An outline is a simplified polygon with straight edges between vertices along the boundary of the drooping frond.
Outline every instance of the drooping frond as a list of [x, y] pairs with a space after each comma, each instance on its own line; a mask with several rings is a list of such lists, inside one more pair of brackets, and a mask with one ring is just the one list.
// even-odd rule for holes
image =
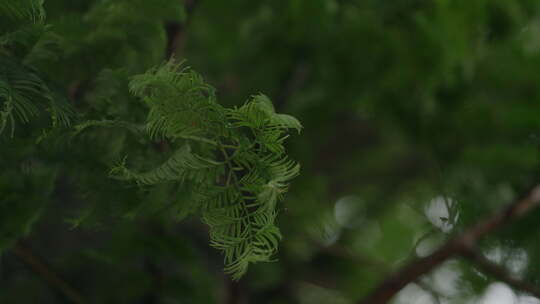
[[[174, 182], [184, 192], [189, 192], [186, 200], [174, 200], [174, 207], [182, 216], [199, 210], [203, 220], [210, 228], [211, 245], [224, 252], [225, 270], [238, 280], [247, 270], [250, 263], [270, 261], [278, 246], [281, 235], [275, 223], [277, 203], [288, 188], [288, 184], [299, 172], [299, 165], [287, 158], [283, 144], [289, 129], [301, 130], [301, 125], [294, 117], [276, 113], [270, 100], [265, 95], [257, 95], [240, 108], [226, 109], [217, 103], [213, 88], [204, 82], [200, 75], [172, 61], [133, 78], [129, 85], [131, 93], [142, 99], [149, 109], [145, 129], [150, 138], [165, 140], [172, 146], [179, 146], [169, 159], [151, 170], [127, 168], [126, 159], [110, 171], [113, 177], [145, 186]], [[86, 123], [79, 128], [102, 125], [106, 127], [117, 125], [107, 121]]]
[[3, 132], [8, 124], [11, 126], [11, 132], [13, 133], [16, 119], [23, 123], [28, 123], [31, 117], [39, 114], [38, 106], [35, 101], [44, 102], [49, 100], [49, 93], [44, 83], [34, 74], [11, 62], [7, 61], [0, 67], [0, 106], [2, 106], [0, 113], [0, 133]]
[[39, 115], [42, 110], [49, 111], [53, 127], [61, 125], [65, 126], [69, 126], [73, 113], [69, 104], [59, 96], [55, 96], [49, 89], [47, 85], [41, 80], [35, 72], [26, 67], [6, 59], [0, 58], [0, 135], [9, 125], [12, 135], [15, 129], [15, 122], [28, 123], [32, 117]]
[[45, 15], [43, 8], [43, 0], [21, 0], [19, 1], [0, 1], [0, 135], [9, 127], [12, 136], [15, 130], [16, 122], [27, 123], [34, 117], [46, 111], [49, 113], [53, 128], [60, 126], [69, 126], [74, 113], [65, 97], [50, 89], [40, 76], [38, 71], [29, 65], [42, 59], [47, 60], [56, 55], [47, 48], [52, 44], [54, 34], [46, 35], [47, 27], [43, 22]]

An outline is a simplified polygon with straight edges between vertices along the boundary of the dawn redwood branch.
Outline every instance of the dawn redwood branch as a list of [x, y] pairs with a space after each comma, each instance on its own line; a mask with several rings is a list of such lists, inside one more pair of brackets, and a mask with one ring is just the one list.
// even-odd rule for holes
[[485, 257], [483, 255], [472, 248], [463, 251], [461, 255], [475, 264], [480, 271], [484, 272], [516, 289], [525, 292], [534, 296], [540, 299], [540, 289], [536, 286], [527, 282], [521, 280], [517, 278], [510, 273], [503, 267], [497, 264], [492, 262]]
[[44, 263], [37, 257], [28, 249], [19, 244], [18, 244], [11, 248], [12, 253], [20, 259], [30, 268], [37, 274], [43, 278], [50, 286], [56, 290], [69, 301], [76, 304], [84, 304], [85, 302], [82, 296], [65, 281], [53, 271]]
[[477, 224], [465, 229], [463, 232], [449, 239], [445, 244], [428, 256], [416, 259], [408, 263], [400, 270], [389, 276], [382, 282], [365, 298], [358, 302], [360, 304], [379, 304], [386, 303], [390, 300], [403, 288], [408, 284], [415, 281], [423, 275], [428, 273], [442, 263], [449, 259], [466, 253], [472, 248], [478, 239], [488, 234], [498, 228], [526, 214], [540, 205], [540, 184], [534, 187], [505, 208], [484, 219], [479, 221]]
[[[383, 261], [369, 256], [362, 255], [357, 252], [353, 253], [345, 248], [335, 244], [329, 247], [321, 244], [317, 243], [319, 247], [322, 252], [327, 253], [338, 258], [341, 258], [354, 260], [362, 265], [375, 268], [384, 275], [390, 273], [391, 266], [387, 264]], [[430, 294], [432, 298], [435, 302], [435, 304], [440, 304], [440, 299], [443, 295], [438, 292], [420, 278], [419, 278], [413, 282], [426, 292]]]
[[234, 281], [228, 277], [225, 277], [224, 280], [225, 293], [223, 297], [223, 304], [244, 304], [248, 303], [248, 296], [244, 284], [241, 282]]
[[165, 58], [169, 59], [176, 55], [178, 56], [184, 47], [186, 35], [186, 24], [190, 21], [190, 17], [198, 2], [197, 0], [184, 0], [184, 8], [186, 15], [186, 20], [183, 22], [185, 23], [175, 22], [166, 23], [165, 28], [167, 35], [167, 42]]

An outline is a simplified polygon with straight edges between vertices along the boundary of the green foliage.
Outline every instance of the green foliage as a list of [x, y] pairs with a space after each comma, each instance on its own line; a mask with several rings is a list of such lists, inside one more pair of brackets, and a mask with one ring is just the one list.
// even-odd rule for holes
[[[540, 3], [536, 0], [392, 0], [271, 0], [255, 1], [155, 0], [0, 0], [0, 251], [0, 303], [55, 303], [65, 301], [8, 250], [21, 238], [89, 303], [214, 303], [218, 302], [289, 303], [357, 302], [391, 270], [427, 252], [516, 197], [539, 176], [540, 83]], [[477, 249], [509, 269], [522, 265], [515, 275], [529, 282], [540, 281], [539, 213], [534, 213], [486, 238]], [[481, 273], [473, 266], [458, 260], [427, 275], [422, 283], [449, 303], [482, 302], [482, 295], [495, 279]], [[416, 288], [409, 288], [393, 301], [405, 304], [412, 289], [414, 300], [431, 296]], [[249, 271], [238, 285], [222, 275], [224, 255], [226, 271], [235, 279]], [[294, 159], [302, 163], [302, 174], [289, 185], [300, 169]], [[178, 63], [187, 60], [192, 69]]]
[[[49, 57], [44, 55], [45, 49], [40, 43], [41, 37], [45, 35], [46, 29], [43, 25], [44, 12], [41, 1], [22, 1], [8, 2], [4, 1], [1, 5], [0, 12], [13, 27], [10, 31], [2, 31], [0, 38], [0, 135], [9, 127], [13, 137], [15, 129], [15, 122], [29, 123], [32, 117], [37, 116], [42, 112], [47, 111], [51, 118], [53, 127], [62, 126], [69, 126], [73, 112], [67, 102], [51, 90], [35, 69], [26, 63], [31, 63], [39, 57]], [[19, 24], [13, 20], [21, 20]], [[6, 29], [10, 27], [0, 27]]]
[[[135, 76], [130, 83], [130, 91], [143, 100], [150, 110], [143, 130], [152, 138], [165, 141], [175, 149], [169, 159], [157, 167], [141, 173], [127, 168], [125, 161], [110, 171], [114, 178], [135, 182], [140, 185], [153, 185], [171, 182], [178, 183], [191, 199], [174, 206], [184, 216], [192, 212], [201, 212], [204, 222], [209, 225], [212, 245], [225, 253], [226, 271], [238, 279], [245, 273], [250, 263], [268, 261], [275, 252], [281, 235], [275, 224], [276, 204], [288, 187], [288, 182], [299, 173], [299, 165], [287, 159], [283, 145], [286, 131], [291, 128], [301, 129], [300, 123], [291, 116], [276, 113], [269, 99], [263, 95], [255, 96], [240, 108], [227, 109], [218, 104], [213, 89], [205, 83], [198, 74], [171, 61], [144, 74]], [[92, 125], [111, 124], [106, 120]], [[88, 127], [88, 123], [77, 128]]]
[[7, 30], [15, 28], [21, 24], [36, 23], [41, 23], [45, 17], [45, 12], [43, 8], [43, 0], [23, 0], [19, 1], [3, 1], [0, 5], [0, 15], [2, 18], [1, 27], [3, 35]]

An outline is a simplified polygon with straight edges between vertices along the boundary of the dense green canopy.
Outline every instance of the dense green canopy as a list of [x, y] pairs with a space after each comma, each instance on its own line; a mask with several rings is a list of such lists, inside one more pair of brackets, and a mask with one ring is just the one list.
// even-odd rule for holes
[[[478, 303], [540, 303], [540, 253], [540, 214], [533, 194], [527, 197], [527, 190], [540, 181], [540, 2], [533, 0], [357, 0], [217, 1], [203, 0], [0, 0], [0, 303], [311, 303], [362, 303], [375, 290], [388, 294], [388, 278], [404, 278], [392, 301], [397, 304]], [[479, 237], [444, 251], [445, 257], [421, 271], [437, 248], [479, 230]], [[407, 264], [420, 273], [408, 277]], [[515, 201], [514, 210], [498, 211]]]

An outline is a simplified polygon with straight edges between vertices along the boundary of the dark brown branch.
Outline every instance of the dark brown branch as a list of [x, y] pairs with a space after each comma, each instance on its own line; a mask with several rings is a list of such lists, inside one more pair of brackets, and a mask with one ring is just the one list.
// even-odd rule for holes
[[68, 300], [73, 303], [80, 304], [84, 304], [85, 302], [80, 294], [54, 272], [44, 263], [38, 258], [28, 249], [19, 244], [10, 250], [30, 268], [36, 273], [44, 279], [50, 286], [59, 292]]
[[[355, 260], [357, 263], [371, 267], [373, 267], [384, 274], [390, 273], [391, 266], [381, 260], [371, 257], [362, 255], [356, 252], [354, 254], [350, 251], [338, 245], [334, 245], [330, 247], [328, 247], [318, 244], [321, 250], [322, 251], [329, 254], [339, 258]], [[429, 293], [432, 298], [436, 304], [440, 304], [440, 299], [441, 295], [428, 284], [424, 282], [421, 278], [419, 278], [413, 282], [418, 285], [422, 289], [428, 293]]]
[[423, 275], [428, 273], [448, 259], [462, 254], [474, 246], [477, 240], [487, 234], [537, 208], [540, 203], [540, 185], [537, 185], [517, 200], [493, 215], [482, 220], [476, 224], [464, 230], [464, 232], [450, 239], [441, 247], [430, 255], [412, 261], [382, 282], [365, 298], [358, 303], [379, 304], [386, 303], [391, 299], [403, 288], [408, 284], [415, 281]]
[[247, 292], [246, 287], [243, 282], [237, 282], [232, 280], [228, 277], [225, 277], [225, 293], [223, 297], [223, 304], [245, 304], [249, 303], [249, 296]]
[[165, 57], [169, 59], [176, 55], [176, 56], [180, 55], [185, 43], [186, 33], [186, 26], [190, 20], [190, 16], [197, 5], [198, 1], [194, 0], [184, 0], [184, 7], [186, 15], [186, 19], [184, 23], [174, 22], [166, 23], [165, 27], [167, 35], [167, 45]]
[[478, 252], [471, 248], [472, 249], [466, 250], [461, 255], [466, 258], [472, 262], [483, 272], [490, 275], [499, 280], [518, 290], [528, 293], [540, 299], [540, 289], [536, 286], [529, 283], [521, 280], [509, 273], [507, 271], [504, 267], [490, 261]]
[[240, 282], [232, 281], [230, 278], [226, 277], [225, 280], [225, 285], [226, 293], [224, 297], [224, 303], [227, 304], [238, 304], [245, 303], [245, 297], [244, 292], [242, 286]]

